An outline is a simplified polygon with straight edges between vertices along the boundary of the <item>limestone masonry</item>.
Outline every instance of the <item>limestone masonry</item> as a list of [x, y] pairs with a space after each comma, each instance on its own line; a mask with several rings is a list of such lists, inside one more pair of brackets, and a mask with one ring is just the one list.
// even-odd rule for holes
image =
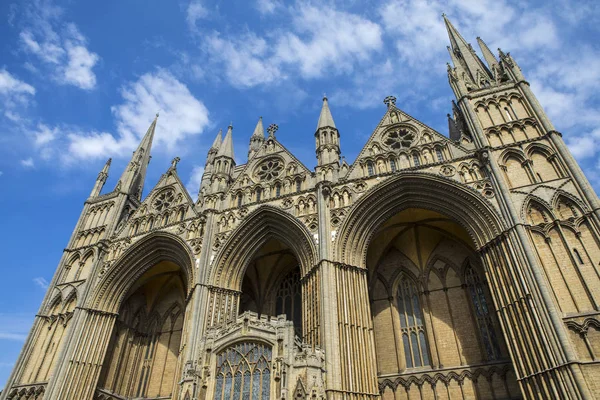
[[177, 174], [177, 157], [145, 199], [141, 196], [156, 126], [155, 118], [113, 191], [100, 194], [109, 172], [110, 159], [101, 171], [66, 248], [29, 335], [0, 400], [176, 399], [181, 400], [336, 399], [600, 399], [600, 200], [538, 102], [515, 59], [500, 50], [498, 59], [478, 37], [483, 61], [444, 16], [450, 39], [448, 77], [455, 96], [447, 138], [396, 107], [395, 97], [386, 97], [383, 116], [353, 165], [342, 159], [340, 136], [325, 97], [315, 133], [317, 166], [310, 171], [276, 139], [277, 126], [258, 122], [250, 141], [247, 164], [235, 165], [231, 126], [216, 137], [209, 151], [197, 203], [188, 194]]

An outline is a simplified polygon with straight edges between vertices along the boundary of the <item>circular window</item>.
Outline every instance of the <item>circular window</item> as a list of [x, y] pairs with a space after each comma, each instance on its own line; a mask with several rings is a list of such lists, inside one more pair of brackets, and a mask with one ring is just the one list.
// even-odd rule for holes
[[153, 204], [156, 209], [156, 210], [161, 211], [168, 209], [173, 203], [175, 199], [174, 192], [171, 190], [166, 190], [168, 191], [164, 191], [158, 195], [155, 199]]
[[269, 181], [278, 177], [281, 173], [283, 169], [283, 163], [279, 160], [275, 159], [265, 160], [262, 164], [260, 164], [256, 172], [256, 176], [257, 175], [261, 181]]
[[384, 138], [384, 143], [389, 147], [395, 150], [403, 148], [408, 148], [413, 142], [415, 138], [415, 133], [412, 131], [401, 127], [387, 132]]

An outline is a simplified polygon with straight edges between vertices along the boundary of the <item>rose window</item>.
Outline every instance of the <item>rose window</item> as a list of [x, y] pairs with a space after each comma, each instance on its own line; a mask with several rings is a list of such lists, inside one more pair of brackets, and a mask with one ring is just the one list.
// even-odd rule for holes
[[168, 191], [162, 192], [162, 193], [158, 195], [154, 201], [153, 205], [158, 211], [162, 211], [168, 209], [173, 203], [175, 199], [174, 192], [170, 190]]
[[279, 160], [273, 159], [272, 160], [268, 160], [261, 164], [258, 169], [257, 174], [261, 181], [268, 181], [277, 178], [280, 174], [283, 169], [283, 164]]
[[384, 143], [389, 147], [396, 150], [398, 149], [410, 147], [415, 138], [415, 134], [411, 131], [404, 128], [400, 128], [387, 133]]

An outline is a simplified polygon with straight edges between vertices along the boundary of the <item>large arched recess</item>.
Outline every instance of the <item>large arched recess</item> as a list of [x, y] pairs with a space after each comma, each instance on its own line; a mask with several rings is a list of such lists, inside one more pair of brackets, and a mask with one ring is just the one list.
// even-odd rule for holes
[[165, 261], [174, 263], [181, 268], [186, 286], [187, 296], [193, 287], [194, 273], [192, 252], [184, 240], [175, 235], [165, 232], [156, 232], [142, 239], [125, 252], [115, 263], [115, 264], [99, 281], [94, 294], [91, 298], [91, 307], [103, 311], [117, 313], [123, 300], [133, 286], [146, 272], [159, 263]]
[[505, 230], [502, 222], [492, 204], [475, 190], [455, 181], [433, 174], [410, 172], [403, 172], [375, 186], [355, 203], [339, 230], [336, 241], [337, 259], [346, 264], [366, 268], [367, 251], [373, 237], [377, 231], [388, 219], [407, 208], [420, 208], [438, 212], [452, 218], [468, 232], [476, 248], [480, 248]]
[[316, 265], [317, 255], [316, 247], [310, 233], [304, 225], [296, 218], [284, 211], [275, 207], [265, 205], [250, 213], [237, 229], [232, 232], [220, 251], [215, 258], [211, 272], [210, 279], [211, 285], [234, 290], [240, 290], [245, 271], [255, 252], [270, 239], [277, 239], [289, 247], [297, 258], [299, 263], [302, 276], [304, 276]]

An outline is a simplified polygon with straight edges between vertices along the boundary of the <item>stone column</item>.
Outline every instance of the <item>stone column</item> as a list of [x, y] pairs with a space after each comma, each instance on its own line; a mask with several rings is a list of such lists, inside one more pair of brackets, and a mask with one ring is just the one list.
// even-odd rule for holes
[[107, 349], [117, 316], [118, 315], [98, 310], [77, 308], [75, 312], [74, 319], [74, 334], [70, 346], [65, 355], [65, 360], [50, 381], [44, 398], [56, 400], [92, 400], [103, 364]]

